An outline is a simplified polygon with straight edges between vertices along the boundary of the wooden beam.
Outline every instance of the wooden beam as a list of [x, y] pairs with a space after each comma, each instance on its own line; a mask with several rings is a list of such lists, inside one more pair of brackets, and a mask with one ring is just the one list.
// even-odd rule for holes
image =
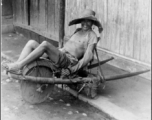
[[111, 58], [101, 61], [98, 63], [93, 64], [88, 66], [88, 69], [93, 69], [91, 68], [98, 67], [100, 63], [100, 65], [107, 63], [109, 61], [114, 59], [112, 56]]
[[[76, 83], [78, 84], [82, 83], [86, 83], [94, 81], [101, 81], [100, 77], [99, 76], [93, 77], [84, 77], [80, 78], [80, 77], [70, 79], [66, 78], [57, 78], [53, 77], [55, 78], [51, 77], [53, 78], [41, 77], [36, 77], [25, 75], [26, 76], [22, 75], [18, 75], [14, 73], [9, 73], [8, 71], [9, 76], [11, 76], [11, 78], [19, 80], [23, 80], [30, 81], [38, 83], [56, 84], [72, 84]], [[122, 79], [129, 77], [135, 76], [141, 74], [151, 71], [149, 70], [145, 70], [141, 71], [135, 72], [123, 74], [122, 75], [108, 76], [105, 77], [105, 81], [119, 80]]]

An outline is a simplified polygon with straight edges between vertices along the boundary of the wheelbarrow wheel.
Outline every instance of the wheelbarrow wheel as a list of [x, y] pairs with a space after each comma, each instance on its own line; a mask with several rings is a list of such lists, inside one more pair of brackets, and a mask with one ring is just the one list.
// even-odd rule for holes
[[[22, 97], [25, 101], [30, 103], [31, 104], [37, 104], [45, 101], [49, 96], [53, 90], [54, 86], [54, 84], [46, 84], [38, 83], [30, 81], [27, 81], [25, 80], [20, 82], [20, 88]], [[39, 61], [35, 61], [26, 66], [23, 70], [23, 74], [26, 75], [37, 77], [52, 77], [52, 68], [51, 70], [50, 65], [46, 64], [48, 63], [48, 61], [42, 60], [37, 60]]]

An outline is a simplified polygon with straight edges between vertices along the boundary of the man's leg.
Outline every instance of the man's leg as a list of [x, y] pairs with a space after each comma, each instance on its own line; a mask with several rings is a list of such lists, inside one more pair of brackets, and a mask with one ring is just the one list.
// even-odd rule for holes
[[39, 46], [39, 43], [37, 41], [33, 40], [29, 40], [23, 49], [18, 60], [16, 61], [18, 62], [22, 60], [28, 56], [31, 52]]
[[18, 63], [10, 64], [9, 66], [9, 70], [18, 70], [23, 68], [21, 67], [23, 67], [27, 64], [35, 60], [40, 57], [45, 53], [46, 53], [53, 62], [56, 63], [58, 62], [59, 58], [60, 51], [55, 47], [53, 45], [46, 41], [43, 42], [34, 50], [26, 57], [22, 60], [17, 62]]

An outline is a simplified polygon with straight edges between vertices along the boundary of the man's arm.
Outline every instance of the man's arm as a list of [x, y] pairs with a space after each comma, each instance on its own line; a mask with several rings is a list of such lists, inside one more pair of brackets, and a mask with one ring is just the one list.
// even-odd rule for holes
[[87, 49], [82, 59], [80, 60], [79, 60], [78, 64], [72, 67], [71, 70], [72, 73], [75, 72], [85, 66], [91, 61], [93, 57], [93, 53], [95, 46], [96, 45], [98, 41], [97, 42], [97, 37], [96, 33], [92, 31], [92, 32], [89, 33], [88, 40], [88, 44]]
[[82, 59], [74, 66], [70, 68], [70, 69], [72, 73], [75, 72], [85, 66], [92, 60], [93, 56], [93, 52], [95, 45], [96, 44], [92, 44], [88, 46], [86, 51]]

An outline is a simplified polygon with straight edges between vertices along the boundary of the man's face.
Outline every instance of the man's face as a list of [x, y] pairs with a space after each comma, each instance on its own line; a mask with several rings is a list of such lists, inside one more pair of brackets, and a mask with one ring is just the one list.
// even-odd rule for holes
[[81, 22], [82, 30], [86, 31], [90, 29], [91, 29], [92, 25], [93, 24], [91, 20], [86, 19]]

